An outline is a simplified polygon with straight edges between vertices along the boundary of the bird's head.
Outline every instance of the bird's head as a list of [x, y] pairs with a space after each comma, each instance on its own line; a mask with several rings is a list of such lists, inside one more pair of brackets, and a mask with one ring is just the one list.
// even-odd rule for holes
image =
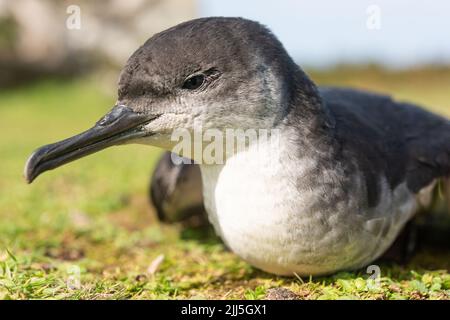
[[120, 76], [116, 106], [90, 129], [76, 136], [37, 149], [28, 160], [25, 169], [25, 177], [29, 183], [41, 173], [110, 146], [127, 143], [141, 143], [155, 145], [169, 150], [174, 146], [170, 136], [175, 129], [197, 130], [216, 129], [220, 130], [229, 129], [270, 128], [282, 119], [288, 107], [292, 86], [298, 85], [297, 79], [292, 76], [292, 70], [298, 68], [286, 52], [280, 42], [264, 27], [258, 23], [240, 18], [203, 18], [183, 23], [153, 36], [130, 57]]

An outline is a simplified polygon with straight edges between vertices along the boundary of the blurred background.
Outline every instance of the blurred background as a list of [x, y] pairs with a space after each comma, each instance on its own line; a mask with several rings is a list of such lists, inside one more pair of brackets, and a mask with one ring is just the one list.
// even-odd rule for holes
[[324, 1], [281, 0], [276, 2], [252, 0], [243, 2], [236, 0], [225, 1], [213, 0], [131, 0], [126, 2], [117, 0], [87, 1], [27, 0], [0, 0], [0, 85], [10, 85], [48, 75], [76, 75], [96, 71], [100, 68], [117, 72], [134, 50], [153, 34], [188, 19], [205, 16], [239, 16], [259, 21], [269, 27], [280, 39], [290, 53], [303, 67], [324, 69], [343, 64], [376, 64], [387, 68], [398, 69], [416, 68], [422, 65], [445, 65], [450, 63], [450, 4], [443, 0], [434, 1], [432, 6], [421, 0], [409, 1], [405, 0], [389, 1], [348, 0], [341, 3], [331, 3]]
[[401, 69], [427, 64], [446, 64], [450, 62], [449, 20], [450, 4], [443, 0], [434, 1], [432, 5], [427, 5], [421, 0], [373, 1], [348, 0], [341, 3], [332, 3], [322, 0], [317, 1], [283, 0], [276, 2], [252, 0], [243, 2], [236, 0], [225, 1], [213, 0], [133, 0], [129, 1], [109, 0], [95, 1], [19, 0], [0, 0], [0, 65], [2, 69], [1, 84], [11, 84], [34, 76], [52, 74], [62, 75], [89, 72], [94, 68], [108, 68], [119, 69], [134, 50], [153, 34], [185, 20], [203, 16], [240, 16], [259, 21], [269, 27], [279, 38], [294, 58], [304, 67], [328, 68], [338, 64], [377, 64], [396, 69]]
[[[177, 267], [205, 273], [198, 261], [212, 256], [207, 246], [195, 247], [197, 251], [186, 257], [184, 249], [191, 244], [177, 241], [196, 238], [193, 234], [179, 233], [173, 227], [157, 226], [147, 195], [151, 171], [161, 151], [150, 147], [124, 146], [109, 149], [45, 174], [29, 187], [22, 178], [22, 168], [29, 154], [37, 147], [72, 135], [89, 127], [113, 106], [116, 96], [116, 84], [120, 70], [130, 55], [151, 35], [186, 20], [204, 16], [239, 16], [259, 21], [269, 27], [285, 46], [289, 53], [318, 84], [349, 86], [391, 94], [398, 99], [411, 101], [450, 118], [450, 2], [443, 0], [430, 1], [416, 0], [361, 0], [333, 1], [280, 0], [274, 1], [240, 0], [103, 0], [99, 1], [77, 0], [0, 0], [0, 245], [0, 262], [7, 259], [1, 248], [7, 248], [18, 257], [27, 257], [30, 263], [49, 263], [57, 268], [63, 263], [74, 260], [84, 271], [113, 279], [117, 273], [136, 274], [157, 254], [164, 253], [171, 276], [179, 269], [170, 264], [170, 258], [179, 262]], [[0, 282], [0, 294], [15, 297], [43, 297], [62, 292], [52, 285], [49, 292], [35, 289], [2, 291]], [[227, 256], [228, 262], [221, 261], [215, 268], [242, 268], [241, 262]], [[19, 269], [16, 283], [25, 282], [34, 269]]]

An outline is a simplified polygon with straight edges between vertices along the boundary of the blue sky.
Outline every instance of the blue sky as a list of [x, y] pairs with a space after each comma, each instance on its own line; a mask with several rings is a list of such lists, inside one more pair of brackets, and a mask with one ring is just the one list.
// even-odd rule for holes
[[[421, 0], [382, 0], [378, 1], [352, 0], [343, 1], [307, 0], [199, 0], [200, 16], [239, 16], [259, 21], [269, 27], [280, 39], [297, 62], [303, 65], [318, 67], [325, 67], [341, 62], [356, 63], [375, 62], [399, 68], [426, 63], [450, 63], [450, 1], [440, 0], [429, 1]], [[376, 24], [370, 24], [380, 29], [366, 27], [368, 19]]]

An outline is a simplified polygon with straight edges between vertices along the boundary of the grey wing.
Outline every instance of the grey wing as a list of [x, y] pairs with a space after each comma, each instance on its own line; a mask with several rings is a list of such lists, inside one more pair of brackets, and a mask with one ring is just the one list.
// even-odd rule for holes
[[206, 217], [205, 210], [203, 204], [202, 186], [200, 170], [198, 165], [181, 163], [176, 165], [172, 160], [171, 152], [165, 152], [161, 157], [156, 166], [152, 175], [150, 186], [150, 199], [156, 210], [159, 219], [164, 222], [179, 222], [197, 216], [202, 220]]
[[448, 177], [450, 173], [450, 121], [412, 104], [396, 102], [391, 97], [349, 89], [339, 88], [320, 88], [321, 95], [336, 120], [338, 137], [349, 150], [354, 152], [363, 167], [365, 166], [369, 175], [368, 179], [382, 171], [390, 183], [392, 187], [406, 180], [409, 189], [416, 193], [427, 186], [436, 179]]
[[407, 178], [408, 186], [414, 191], [419, 190], [436, 179], [441, 178], [446, 179], [450, 174], [450, 121], [446, 119], [427, 113], [420, 109], [410, 106], [409, 110], [402, 113], [405, 118], [405, 138], [409, 154], [409, 159], [407, 169]]

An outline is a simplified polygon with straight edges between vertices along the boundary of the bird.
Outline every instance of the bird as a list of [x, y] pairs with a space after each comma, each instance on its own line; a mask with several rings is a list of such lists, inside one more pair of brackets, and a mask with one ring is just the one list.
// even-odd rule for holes
[[[187, 21], [154, 35], [132, 54], [119, 76], [117, 101], [112, 109], [91, 128], [70, 138], [38, 148], [27, 160], [24, 171], [25, 178], [30, 183], [41, 173], [111, 146], [129, 143], [151, 145], [186, 156], [198, 164], [201, 174], [204, 207], [215, 231], [230, 250], [254, 267], [273, 274], [287, 276], [316, 276], [363, 268], [381, 256], [394, 241], [402, 228], [426, 205], [437, 181], [447, 181], [450, 173], [450, 120], [407, 102], [399, 102], [388, 96], [356, 89], [317, 86], [291, 57], [276, 36], [264, 25], [244, 18], [224, 17], [208, 17]], [[257, 128], [270, 133], [265, 138], [245, 143], [245, 147], [230, 153], [224, 152], [222, 161], [211, 163], [203, 159], [204, 153], [199, 155], [177, 150], [179, 146], [172, 133], [181, 129], [193, 133], [255, 130]]]

